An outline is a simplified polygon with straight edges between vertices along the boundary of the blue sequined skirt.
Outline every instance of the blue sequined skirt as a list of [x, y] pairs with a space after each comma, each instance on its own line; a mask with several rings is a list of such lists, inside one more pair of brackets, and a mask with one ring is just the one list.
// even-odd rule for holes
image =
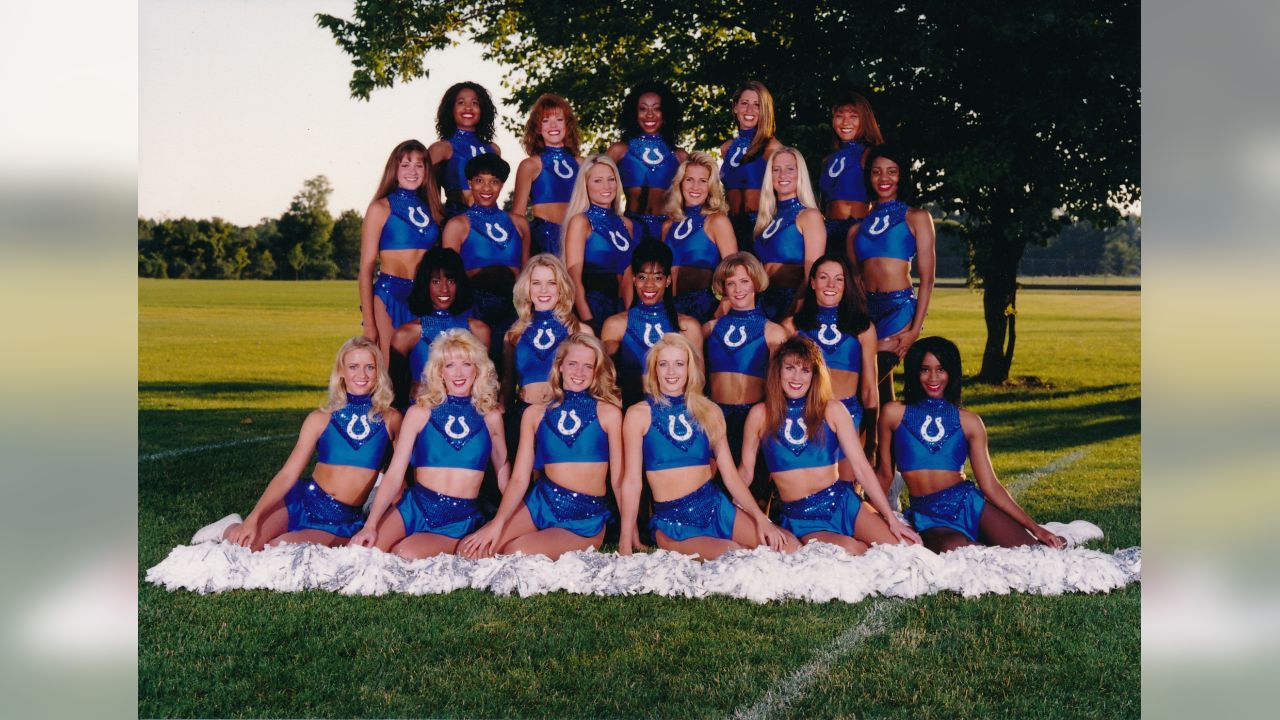
[[462, 202], [453, 200], [447, 200], [444, 205], [444, 219], [441, 224], [442, 227], [449, 219], [465, 213], [469, 206]]
[[288, 515], [288, 532], [311, 529], [330, 533], [338, 537], [349, 538], [355, 534], [363, 527], [365, 520], [362, 507], [344, 504], [334, 498], [326, 492], [310, 476], [299, 479], [285, 496], [284, 502]]
[[850, 482], [838, 480], [828, 488], [798, 500], [781, 504], [780, 526], [801, 539], [810, 534], [822, 531], [853, 537], [856, 519], [862, 503]]
[[660, 531], [674, 542], [696, 537], [708, 536], [720, 539], [731, 539], [737, 511], [731, 500], [710, 480], [691, 493], [675, 500], [653, 503], [653, 514], [650, 520], [650, 529], [655, 532]]
[[408, 299], [413, 287], [413, 280], [383, 273], [379, 273], [375, 279], [373, 289], [375, 296], [382, 299], [393, 326], [397, 328], [406, 322], [416, 319], [409, 309], [408, 304]]
[[623, 302], [619, 294], [619, 287], [618, 276], [612, 273], [583, 272], [583, 285], [585, 298], [592, 315], [590, 325], [598, 338], [603, 324], [607, 318], [624, 310]]
[[864, 414], [864, 408], [857, 395], [853, 395], [840, 401], [845, 408], [849, 411], [855, 430], [860, 430]]
[[701, 290], [688, 292], [674, 296], [673, 301], [678, 313], [688, 315], [694, 318], [700, 323], [704, 323], [712, 319], [719, 302], [709, 287]]
[[758, 216], [758, 212], [749, 212], [729, 216], [739, 250], [754, 253], [754, 225]]
[[530, 222], [531, 236], [531, 247], [530, 252], [531, 256], [541, 253], [548, 253], [558, 257], [562, 257], [561, 238], [561, 225], [535, 216]]
[[795, 297], [796, 289], [770, 285], [759, 297], [758, 306], [767, 319], [774, 322], [780, 322], [791, 315], [792, 304]]
[[830, 219], [825, 221], [827, 236], [827, 253], [841, 256], [845, 256], [847, 251], [847, 235], [852, 226], [860, 222], [859, 218], [848, 218], [836, 220]]
[[582, 537], [591, 538], [602, 532], [611, 515], [604, 496], [594, 496], [564, 488], [544, 476], [534, 486], [527, 496], [525, 502], [535, 526], [540, 530], [551, 528], [562, 528]]
[[741, 449], [746, 418], [753, 404], [741, 404], [717, 403], [723, 413], [726, 424], [726, 438], [729, 442], [731, 453], [735, 461], [741, 461]]
[[472, 532], [483, 524], [484, 518], [479, 509], [478, 498], [460, 498], [444, 495], [415, 482], [404, 494], [396, 506], [403, 520], [406, 536], [418, 533], [430, 533], [458, 539]]
[[643, 214], [632, 212], [625, 212], [625, 217], [633, 220], [635, 224], [635, 233], [637, 242], [647, 239], [662, 241], [662, 226], [667, 219], [667, 215], [659, 215]]
[[903, 330], [911, 325], [916, 311], [916, 300], [912, 287], [890, 292], [867, 292], [868, 312], [874, 322], [878, 339], [884, 339]]
[[512, 292], [496, 293], [486, 288], [477, 287], [472, 285], [473, 300], [472, 313], [474, 317], [486, 323], [489, 327], [491, 332], [492, 344], [499, 348], [501, 347], [501, 339], [516, 319], [516, 311], [513, 302]]
[[985, 496], [972, 481], [963, 481], [945, 489], [922, 496], [910, 496], [910, 508], [903, 514], [919, 533], [938, 526], [959, 531], [972, 541], [978, 542], [979, 520], [986, 503]]

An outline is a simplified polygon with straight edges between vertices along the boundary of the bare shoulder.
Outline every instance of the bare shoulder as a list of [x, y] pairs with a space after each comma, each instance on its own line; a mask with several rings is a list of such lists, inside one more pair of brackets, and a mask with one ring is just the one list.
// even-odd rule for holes
[[627, 320], [627, 310], [610, 316], [605, 321], [602, 326], [601, 335], [602, 340], [620, 337], [625, 331], [625, 327]]
[[602, 422], [613, 424], [621, 422], [622, 416], [622, 409], [610, 403], [602, 401], [598, 401], [597, 406], [597, 415]]
[[976, 433], [981, 435], [985, 435], [986, 431], [985, 425], [979, 415], [962, 407], [959, 411], [961, 426], [966, 436]]
[[518, 174], [532, 174], [540, 172], [542, 164], [541, 156], [537, 155], [531, 155], [522, 160], [518, 166], [517, 171]]
[[651, 410], [648, 402], [640, 401], [626, 408], [624, 422], [627, 427], [632, 427], [638, 424], [647, 425], [651, 417]]
[[605, 154], [616, 162], [620, 158], [625, 155], [628, 149], [628, 144], [625, 142], [619, 141], [611, 144], [607, 149]]
[[881, 412], [881, 418], [880, 422], [895, 426], [901, 422], [905, 409], [905, 404], [900, 401], [890, 401], [882, 405]]

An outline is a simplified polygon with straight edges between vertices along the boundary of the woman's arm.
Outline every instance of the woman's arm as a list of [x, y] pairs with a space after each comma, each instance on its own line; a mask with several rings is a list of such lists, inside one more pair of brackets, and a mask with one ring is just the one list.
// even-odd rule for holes
[[651, 412], [647, 403], [641, 402], [629, 408], [626, 412], [623, 424], [623, 472], [620, 492], [615, 490], [619, 505], [620, 521], [620, 529], [618, 551], [622, 556], [632, 554], [632, 536], [637, 527], [637, 517], [643, 483], [643, 437], [651, 421]]
[[490, 327], [484, 322], [475, 318], [469, 318], [468, 323], [470, 331], [487, 349], [490, 345], [492, 338]]
[[616, 164], [625, 156], [628, 150], [628, 143], [620, 141], [611, 144], [606, 151], [606, 155]]
[[709, 237], [714, 241], [719, 251], [721, 260], [739, 251], [731, 222], [723, 212], [716, 212], [707, 217], [704, 224], [704, 228]]
[[470, 231], [470, 220], [466, 214], [460, 214], [449, 220], [444, 229], [441, 242], [442, 247], [455, 250], [461, 254], [461, 248]]
[[540, 406], [530, 406], [526, 410], [522, 419], [519, 445], [509, 479], [499, 507], [493, 519], [478, 530], [462, 539], [458, 546], [458, 553], [464, 557], [473, 558], [490, 557], [501, 548], [497, 546], [508, 523], [523, 503], [533, 470], [534, 450], [534, 436], [537, 424], [542, 419], [544, 408]]
[[906, 352], [922, 332], [936, 278], [936, 247], [934, 221], [928, 211], [921, 209], [911, 209], [908, 214], [908, 224], [916, 238], [917, 268], [919, 279], [916, 310], [911, 325], [894, 336], [899, 340], [895, 352], [900, 358], [905, 356]]
[[586, 297], [583, 282], [585, 244], [590, 232], [590, 223], [584, 216], [577, 215], [568, 219], [565, 229], [563, 252], [567, 269], [574, 282], [574, 304], [580, 321], [589, 324], [593, 319]]
[[878, 461], [877, 476], [881, 486], [882, 492], [887, 493], [892, 484], [895, 471], [892, 440], [894, 433], [901, 421], [905, 407], [901, 402], [890, 401], [883, 407], [879, 416], [876, 430], [878, 437]]
[[401, 355], [408, 357], [410, 353], [421, 337], [422, 328], [420, 320], [413, 320], [405, 323], [395, 330], [391, 343], [391, 347]]
[[852, 467], [855, 478], [862, 487], [868, 501], [881, 516], [888, 526], [890, 531], [902, 542], [917, 544], [922, 542], [921, 537], [894, 515], [879, 480], [866, 459], [847, 409], [837, 401], [832, 401], [828, 404], [825, 415], [827, 423], [836, 433], [841, 448]]
[[789, 316], [782, 321], [780, 325], [788, 338], [795, 336], [798, 332], [794, 323], [794, 316]]
[[272, 510], [282, 504], [285, 497], [304, 471], [329, 420], [329, 413], [317, 410], [311, 412], [304, 421], [294, 447], [281, 469], [273, 477], [252, 510], [241, 525], [227, 537], [231, 542], [247, 547], [253, 547], [258, 535], [262, 518]]
[[[827, 238], [826, 227], [821, 213], [818, 209], [808, 208], [800, 213], [797, 222], [804, 240], [804, 272], [806, 278], [813, 263], [825, 253]], [[796, 294], [802, 297], [802, 292]]]
[[383, 227], [390, 214], [390, 203], [384, 198], [372, 202], [366, 212], [361, 231], [361, 245], [358, 276], [358, 290], [364, 337], [374, 342], [378, 342], [378, 333], [374, 313], [375, 307], [373, 289], [373, 282], [380, 246], [380, 238]]
[[[623, 490], [624, 473], [623, 458], [624, 451], [623, 444], [623, 424], [622, 411], [617, 407], [611, 404], [603, 402], [598, 402], [597, 409], [597, 415], [602, 428], [607, 434], [609, 449], [609, 468], [610, 480], [616, 499], [621, 501]], [[638, 540], [633, 524], [631, 533], [619, 537], [630, 537], [635, 544]]]
[[742, 483], [749, 488], [754, 483], [754, 471], [766, 414], [764, 402], [754, 405], [748, 413], [744, 426], [741, 453], [741, 463], [738, 467], [738, 475]]
[[521, 267], [525, 265], [529, 259], [530, 253], [531, 227], [523, 214], [508, 213], [520, 236], [522, 244]]
[[866, 330], [858, 335], [858, 340], [860, 344], [862, 367], [859, 378], [860, 392], [860, 401], [865, 410], [873, 410], [879, 406], [879, 395], [877, 385], [878, 374], [877, 361], [877, 346], [878, 342], [874, 323], [870, 323]]
[[703, 340], [704, 340], [701, 326], [694, 317], [686, 315], [678, 315], [678, 319], [680, 326], [680, 333], [688, 340], [698, 356], [701, 357]]
[[1030, 532], [1040, 542], [1055, 548], [1061, 548], [1066, 545], [1064, 540], [1036, 523], [1020, 506], [999, 481], [990, 460], [987, 431], [980, 417], [969, 411], [961, 410], [961, 421], [966, 440], [968, 441], [970, 460], [975, 479], [986, 500], [1007, 514]]
[[484, 418], [491, 440], [491, 461], [495, 470], [497, 482], [500, 492], [505, 492], [510, 480], [510, 466], [508, 462], [508, 450], [506, 444], [505, 431], [502, 412], [498, 410], [493, 410], [486, 414]]
[[512, 197], [512, 212], [521, 217], [525, 217], [529, 209], [529, 202], [532, 182], [541, 171], [541, 156], [529, 156], [518, 165], [515, 180], [515, 185]]
[[764, 330], [766, 343], [771, 359], [778, 347], [786, 341], [788, 336], [782, 326], [770, 321], [766, 321]]
[[760, 509], [749, 489], [740, 477], [734, 465], [727, 438], [721, 437], [715, 444], [714, 448], [717, 466], [726, 489], [737, 507], [751, 517], [756, 526], [758, 542], [780, 552], [789, 543], [785, 532], [773, 524]]
[[[428, 421], [431, 412], [414, 403], [408, 410], [401, 424], [401, 432], [396, 440], [393, 455], [384, 477], [388, 479], [399, 479], [405, 476], [416, 439]], [[363, 528], [353, 536], [349, 543], [353, 546], [373, 547], [376, 543], [378, 524], [401, 488], [399, 482], [385, 481], [378, 485], [378, 489]]]

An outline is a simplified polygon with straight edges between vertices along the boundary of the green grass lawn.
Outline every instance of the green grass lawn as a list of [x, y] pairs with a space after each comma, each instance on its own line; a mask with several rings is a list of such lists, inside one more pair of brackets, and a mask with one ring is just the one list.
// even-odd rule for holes
[[[730, 598], [586, 597], [560, 593], [523, 599], [467, 590], [439, 596], [346, 597], [322, 592], [237, 591], [209, 597], [147, 585], [142, 575], [197, 528], [231, 511], [245, 513], [286, 456], [305, 413], [322, 402], [332, 357], [342, 339], [359, 331], [354, 282], [139, 281], [139, 454], [267, 436], [279, 439], [139, 462], [139, 712], [140, 716], [318, 717], [374, 716], [595, 717], [723, 717], [747, 708], [875, 610], [885, 628], [836, 658], [775, 717], [1138, 717], [1140, 710], [1140, 585], [1106, 595], [963, 597], [942, 594], [909, 601], [872, 599], [857, 604], [785, 602], [760, 605]], [[968, 387], [965, 403], [987, 421], [996, 468], [1007, 482], [1077, 450], [1081, 459], [1023, 490], [1019, 501], [1038, 520], [1087, 518], [1108, 533], [1095, 547], [1104, 551], [1140, 544], [1140, 294], [1027, 291], [1020, 293], [1016, 382], [1004, 388]], [[937, 291], [926, 332], [948, 336], [960, 345], [970, 374], [976, 371], [984, 338], [979, 295], [964, 289]]]

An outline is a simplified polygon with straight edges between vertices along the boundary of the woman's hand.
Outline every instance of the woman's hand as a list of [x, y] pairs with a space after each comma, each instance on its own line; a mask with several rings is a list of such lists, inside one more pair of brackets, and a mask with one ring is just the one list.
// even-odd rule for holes
[[1037, 524], [1033, 530], [1033, 534], [1039, 542], [1055, 549], [1062, 549], [1066, 546], [1066, 542], [1064, 538], [1053, 533], [1041, 526]]
[[905, 357], [906, 353], [918, 338], [920, 334], [920, 330], [914, 330], [910, 326], [887, 339], [891, 341], [897, 341], [896, 347], [892, 350], [900, 359]]
[[245, 547], [252, 548], [257, 539], [259, 531], [256, 517], [251, 515], [227, 535], [226, 539], [235, 544]]
[[898, 538], [900, 543], [913, 544], [922, 544], [922, 539], [917, 533], [895, 517], [890, 518], [888, 523], [890, 531]]
[[761, 521], [757, 522], [758, 544], [765, 545], [776, 551], [783, 551], [788, 543], [788, 540], [786, 532], [772, 523], [767, 517], [762, 517]]
[[350, 540], [348, 546], [373, 547], [376, 545], [377, 537], [377, 532], [367, 521], [363, 528], [355, 534]]
[[502, 533], [502, 527], [497, 523], [491, 521], [479, 530], [463, 538], [458, 545], [458, 554], [463, 557], [471, 559], [476, 559], [493, 556], [497, 549], [497, 545]]

